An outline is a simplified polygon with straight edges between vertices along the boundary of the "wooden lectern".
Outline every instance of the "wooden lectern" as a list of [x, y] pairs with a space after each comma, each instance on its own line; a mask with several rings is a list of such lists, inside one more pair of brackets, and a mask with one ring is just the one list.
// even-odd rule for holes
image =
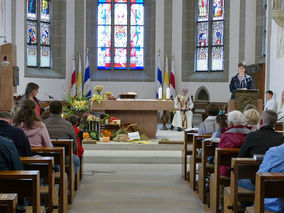
[[[16, 47], [14, 44], [8, 43], [1, 46], [0, 47], [0, 101], [0, 111], [10, 111], [12, 107], [14, 102], [13, 99], [13, 94], [17, 92], [16, 91], [17, 87], [13, 85], [16, 85], [17, 77], [19, 77], [14, 75], [14, 67], [15, 67], [17, 63], [16, 58]], [[3, 61], [5, 61], [8, 63], [3, 63]]]
[[230, 112], [234, 110], [237, 110], [243, 112], [245, 108], [249, 105], [251, 105], [255, 107], [260, 114], [261, 114], [263, 110], [263, 106], [262, 101], [261, 99], [258, 99], [258, 89], [246, 90], [239, 89], [241, 90], [237, 90], [235, 94], [235, 99], [233, 99], [229, 100], [228, 105], [228, 112]]

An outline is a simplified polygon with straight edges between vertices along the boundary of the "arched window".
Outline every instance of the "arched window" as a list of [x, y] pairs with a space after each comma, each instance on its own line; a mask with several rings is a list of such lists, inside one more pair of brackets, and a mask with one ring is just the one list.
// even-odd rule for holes
[[199, 72], [218, 71], [224, 71], [224, 15], [225, 11], [224, 0], [197, 0], [197, 5], [196, 12], [197, 10], [196, 23], [196, 34], [195, 43], [196, 47], [195, 56], [195, 71]]
[[50, 68], [51, 66], [51, 24], [51, 0], [26, 0], [27, 7], [26, 18], [26, 29], [27, 49], [26, 62], [28, 67], [41, 68]]
[[97, 10], [98, 10], [97, 27], [97, 70], [140, 70], [144, 69], [144, 0], [99, 0]]

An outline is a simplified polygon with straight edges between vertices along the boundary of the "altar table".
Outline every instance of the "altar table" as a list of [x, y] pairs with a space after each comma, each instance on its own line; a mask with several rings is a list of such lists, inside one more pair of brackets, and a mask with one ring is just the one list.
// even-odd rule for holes
[[90, 111], [106, 111], [104, 112], [120, 119], [122, 123], [126, 123], [126, 122], [138, 124], [139, 128], [150, 138], [155, 138], [157, 130], [157, 116], [158, 110], [174, 110], [174, 102], [171, 100], [164, 100], [142, 99], [119, 99], [117, 100], [112, 100], [104, 101], [99, 104], [95, 101], [90, 107]]

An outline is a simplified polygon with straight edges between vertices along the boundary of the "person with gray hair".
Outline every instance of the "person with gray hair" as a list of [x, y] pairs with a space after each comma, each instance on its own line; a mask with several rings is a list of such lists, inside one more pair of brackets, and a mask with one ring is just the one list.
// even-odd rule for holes
[[[247, 126], [246, 125], [246, 119], [244, 115], [239, 111], [234, 110], [234, 111], [228, 113], [227, 124], [228, 122], [228, 127], [222, 135], [220, 139], [220, 142], [218, 146], [220, 148], [240, 148], [243, 143], [247, 134], [251, 132], [251, 128]], [[220, 174], [223, 176], [229, 176], [229, 172], [228, 168], [223, 166], [221, 169]]]

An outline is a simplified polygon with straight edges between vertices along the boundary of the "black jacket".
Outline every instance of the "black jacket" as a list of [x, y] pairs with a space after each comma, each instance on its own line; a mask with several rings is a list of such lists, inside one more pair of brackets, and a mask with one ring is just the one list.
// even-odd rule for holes
[[259, 130], [250, 133], [246, 136], [245, 140], [240, 149], [240, 154], [239, 152], [238, 157], [253, 157], [254, 154], [265, 154], [267, 150], [271, 147], [278, 146], [284, 143], [284, 136], [274, 131], [272, 127], [270, 126], [264, 126]]
[[0, 171], [5, 170], [22, 170], [22, 164], [20, 160], [20, 158], [16, 150], [16, 148], [12, 141], [6, 137], [0, 132]]
[[0, 121], [0, 131], [13, 141], [18, 151], [18, 154], [21, 156], [31, 156], [32, 154], [29, 141], [24, 132], [22, 129], [11, 126], [8, 122], [1, 120]]

